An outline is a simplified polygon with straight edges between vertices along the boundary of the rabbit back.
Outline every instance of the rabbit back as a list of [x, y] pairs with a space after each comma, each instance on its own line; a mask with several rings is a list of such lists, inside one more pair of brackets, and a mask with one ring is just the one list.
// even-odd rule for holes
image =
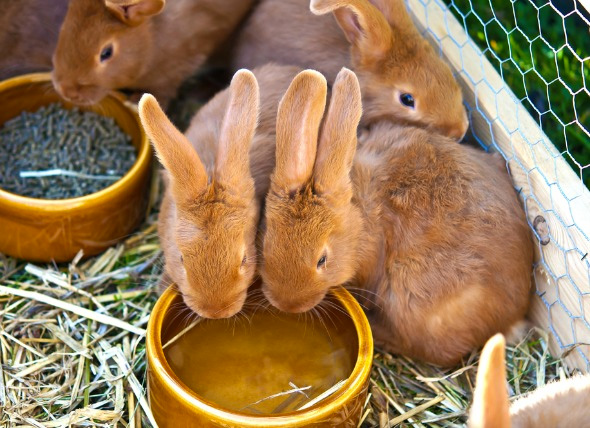
[[232, 68], [253, 68], [271, 62], [294, 65], [314, 69], [322, 73], [329, 81], [333, 81], [341, 67], [350, 62], [349, 44], [335, 20], [330, 14], [323, 16], [316, 16], [309, 11], [309, 0], [261, 0], [240, 31], [232, 50]]
[[414, 128], [394, 128], [387, 125], [372, 131], [373, 142], [363, 142], [357, 154], [357, 164], [353, 170], [371, 169], [372, 174], [359, 174], [354, 180], [360, 188], [371, 189], [368, 196], [357, 202], [382, 222], [365, 232], [369, 235], [383, 236], [382, 254], [374, 259], [383, 259], [383, 268], [362, 264], [358, 276], [381, 297], [382, 312], [375, 311], [376, 339], [395, 352], [446, 365], [456, 362], [463, 355], [481, 344], [495, 332], [506, 332], [512, 324], [523, 317], [527, 309], [531, 282], [532, 241], [524, 213], [507, 174], [498, 157], [464, 145], [451, 145], [445, 138]]

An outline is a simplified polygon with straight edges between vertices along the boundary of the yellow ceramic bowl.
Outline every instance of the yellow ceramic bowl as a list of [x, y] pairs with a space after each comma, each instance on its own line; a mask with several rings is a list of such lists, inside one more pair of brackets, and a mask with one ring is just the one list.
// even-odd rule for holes
[[[24, 197], [4, 191], [0, 187], [0, 252], [14, 257], [37, 261], [70, 261], [81, 248], [87, 256], [99, 253], [129, 234], [143, 221], [146, 212], [151, 174], [151, 152], [148, 140], [141, 126], [138, 115], [115, 96], [108, 96], [97, 105], [80, 108], [113, 117], [116, 122], [132, 139], [132, 144], [137, 148], [137, 160], [125, 176], [110, 186], [98, 192], [82, 197], [58, 200], [48, 200]], [[21, 76], [0, 82], [0, 125], [24, 111], [32, 112], [47, 104], [59, 102], [66, 108], [72, 108], [71, 104], [63, 102], [54, 90], [48, 72]]]
[[[338, 391], [308, 409], [270, 416], [249, 414], [226, 410], [202, 398], [188, 388], [173, 371], [166, 359], [162, 346], [184, 326], [178, 324], [184, 317], [178, 314], [182, 311], [181, 298], [171, 287], [162, 295], [154, 307], [148, 326], [147, 337], [148, 383], [150, 404], [155, 420], [161, 428], [197, 427], [201, 428], [220, 427], [356, 427], [360, 419], [362, 408], [366, 398], [373, 356], [373, 340], [368, 320], [356, 300], [344, 288], [340, 287], [331, 291], [332, 299], [344, 312], [334, 311], [334, 315], [340, 313], [340, 317], [335, 317], [335, 322], [353, 330], [349, 337], [355, 338], [353, 343], [347, 345], [356, 352], [356, 361], [349, 377]], [[257, 366], [251, 369], [255, 372], [261, 367]]]

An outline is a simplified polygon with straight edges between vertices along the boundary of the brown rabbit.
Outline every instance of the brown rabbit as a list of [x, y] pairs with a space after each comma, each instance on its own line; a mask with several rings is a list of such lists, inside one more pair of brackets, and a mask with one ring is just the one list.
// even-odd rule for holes
[[441, 365], [453, 364], [496, 332], [503, 332], [524, 316], [528, 306], [533, 253], [532, 242], [525, 216], [508, 176], [497, 157], [467, 146], [450, 144], [448, 138], [413, 127], [403, 127], [382, 120], [361, 133], [358, 152], [356, 126], [362, 113], [359, 83], [351, 71], [345, 69], [338, 74], [318, 144], [318, 127], [325, 104], [326, 81], [319, 75], [308, 75], [306, 83], [290, 87], [280, 105], [277, 122], [276, 165], [266, 203], [261, 273], [265, 295], [274, 306], [287, 312], [304, 312], [318, 305], [331, 287], [346, 283], [363, 288], [378, 299], [369, 314], [376, 342], [387, 350]]
[[49, 71], [52, 67], [51, 58], [56, 46], [60, 27], [65, 15], [67, 7], [67, 0], [1, 0], [0, 5], [0, 53], [0, 80], [21, 74], [39, 71]]
[[[331, 83], [342, 66], [350, 66], [356, 73], [360, 82], [364, 108], [361, 124], [366, 125], [385, 118], [401, 124], [410, 124], [434, 130], [459, 141], [468, 129], [468, 120], [462, 101], [462, 93], [449, 68], [414, 26], [401, 0], [312, 0], [309, 6], [309, 0], [262, 0], [239, 33], [233, 61], [235, 68], [249, 68], [272, 61], [319, 70]], [[327, 16], [314, 16], [312, 13]]]
[[220, 92], [195, 115], [185, 136], [174, 127], [151, 95], [144, 95], [139, 105], [141, 120], [165, 169], [166, 189], [159, 216], [159, 232], [165, 259], [165, 275], [177, 285], [188, 307], [201, 316], [209, 318], [222, 318], [232, 316], [242, 308], [247, 290], [255, 275], [257, 260], [255, 245], [261, 203], [268, 191], [270, 174], [274, 167], [276, 114], [279, 100], [298, 71], [298, 67], [268, 65], [251, 72], [243, 70], [236, 73], [229, 89]]
[[62, 27], [53, 61], [54, 67], [53, 81], [58, 92], [66, 99], [77, 104], [92, 104], [98, 102], [109, 90], [125, 88], [140, 92], [151, 92], [164, 106], [175, 94], [182, 81], [196, 71], [221, 43], [228, 37], [248, 11], [254, 0], [173, 0], [165, 4], [165, 0], [71, 0], [65, 20]]
[[488, 340], [481, 354], [474, 395], [468, 427], [474, 428], [531, 428], [584, 427], [590, 425], [590, 374], [578, 375], [565, 380], [556, 381], [543, 386], [509, 404], [506, 382], [505, 351], [505, 339], [500, 333]]

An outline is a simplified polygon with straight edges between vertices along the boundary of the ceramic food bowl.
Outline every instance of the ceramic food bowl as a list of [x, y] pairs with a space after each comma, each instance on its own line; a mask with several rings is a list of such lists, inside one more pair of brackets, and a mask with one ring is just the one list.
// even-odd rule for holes
[[[126, 236], [144, 220], [148, 202], [152, 159], [150, 145], [140, 123], [138, 115], [117, 96], [111, 94], [97, 105], [79, 108], [113, 117], [120, 128], [129, 135], [137, 151], [137, 159], [131, 169], [119, 180], [101, 191], [77, 198], [54, 200], [23, 197], [0, 189], [0, 252], [14, 257], [37, 261], [69, 261], [82, 249], [85, 256], [99, 253]], [[59, 102], [66, 108], [73, 108], [71, 104], [62, 101], [53, 89], [50, 73], [38, 73], [16, 77], [0, 82], [0, 125], [24, 111], [34, 112], [44, 105]]]
[[[261, 412], [250, 406], [231, 410], [231, 406], [218, 404], [233, 395], [250, 394], [253, 388], [239, 389], [254, 377], [272, 382], [284, 374], [283, 366], [264, 378], [266, 360], [272, 358], [271, 354], [283, 351], [291, 355], [294, 348], [289, 348], [291, 331], [287, 329], [269, 341], [271, 346], [261, 351], [265, 330], [270, 331], [293, 315], [274, 312], [271, 319], [257, 324], [257, 319], [263, 311], [245, 312], [249, 318], [241, 328], [238, 320], [205, 320], [193, 327], [186, 345], [189, 352], [174, 356], [171, 344], [186, 332], [186, 309], [181, 298], [173, 288], [166, 290], [154, 307], [147, 329], [148, 393], [153, 416], [159, 427], [357, 427], [366, 398], [373, 355], [373, 341], [368, 320], [356, 300], [343, 287], [331, 291], [327, 298], [331, 303], [321, 310], [328, 312], [325, 322], [332, 325], [329, 342], [341, 344], [339, 354], [349, 366], [344, 377], [332, 389], [333, 393], [304, 405], [283, 412], [278, 410], [286, 401], [285, 396], [274, 398], [279, 404], [275, 411]], [[310, 354], [323, 347], [321, 342], [314, 342], [309, 332], [295, 350]], [[212, 335], [206, 335], [221, 325], [229, 326], [236, 323], [227, 340], [218, 335], [218, 330]], [[294, 377], [305, 375], [304, 371], [317, 371], [312, 362], [297, 365]], [[178, 362], [178, 357], [187, 363], [187, 371], [183, 374], [173, 368]], [[227, 391], [216, 400], [202, 396], [213, 393], [209, 388]], [[196, 370], [201, 374], [193, 377], [193, 389], [189, 388], [185, 382]], [[195, 392], [200, 382], [207, 392], [202, 395]], [[307, 328], [323, 329], [316, 319], [315, 327], [308, 323]], [[260, 400], [253, 402], [254, 406], [269, 406]], [[226, 345], [236, 350], [224, 354]], [[240, 342], [243, 338], [247, 342], [237, 345], [231, 342]], [[301, 380], [297, 386], [302, 387], [306, 382]], [[253, 333], [253, 339], [242, 337]], [[300, 316], [296, 322], [308, 317]], [[199, 353], [207, 358], [195, 357]], [[252, 352], [242, 349], [252, 347]], [[306, 399], [300, 395], [292, 398]], [[217, 351], [214, 343], [218, 338]], [[217, 378], [221, 384], [215, 384]], [[252, 402], [249, 396], [246, 402]]]

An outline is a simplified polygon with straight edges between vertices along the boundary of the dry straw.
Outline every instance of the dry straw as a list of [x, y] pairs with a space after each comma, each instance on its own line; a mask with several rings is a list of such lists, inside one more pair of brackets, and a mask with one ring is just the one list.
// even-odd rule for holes
[[39, 266], [3, 257], [0, 262], [0, 427], [132, 426], [151, 426], [151, 416], [145, 394], [145, 330], [151, 310], [156, 300], [155, 286], [161, 272], [161, 259], [153, 214], [142, 230], [100, 256], [82, 262], [75, 260], [68, 266]]
[[[145, 330], [149, 315], [157, 297], [155, 289], [161, 270], [161, 260], [155, 225], [154, 213], [142, 230], [100, 256], [81, 262], [77, 259], [68, 266], [39, 266], [7, 258], [0, 258], [0, 426], [64, 427], [68, 426], [151, 427], [145, 395]], [[444, 370], [377, 350], [370, 385], [370, 394], [363, 412], [362, 427], [405, 426], [458, 426], [464, 424], [468, 405], [472, 395], [478, 355], [474, 353], [456, 368]], [[545, 337], [532, 332], [522, 344], [508, 349], [509, 381], [514, 395], [522, 394], [549, 380], [566, 375], [562, 363], [549, 357]]]

